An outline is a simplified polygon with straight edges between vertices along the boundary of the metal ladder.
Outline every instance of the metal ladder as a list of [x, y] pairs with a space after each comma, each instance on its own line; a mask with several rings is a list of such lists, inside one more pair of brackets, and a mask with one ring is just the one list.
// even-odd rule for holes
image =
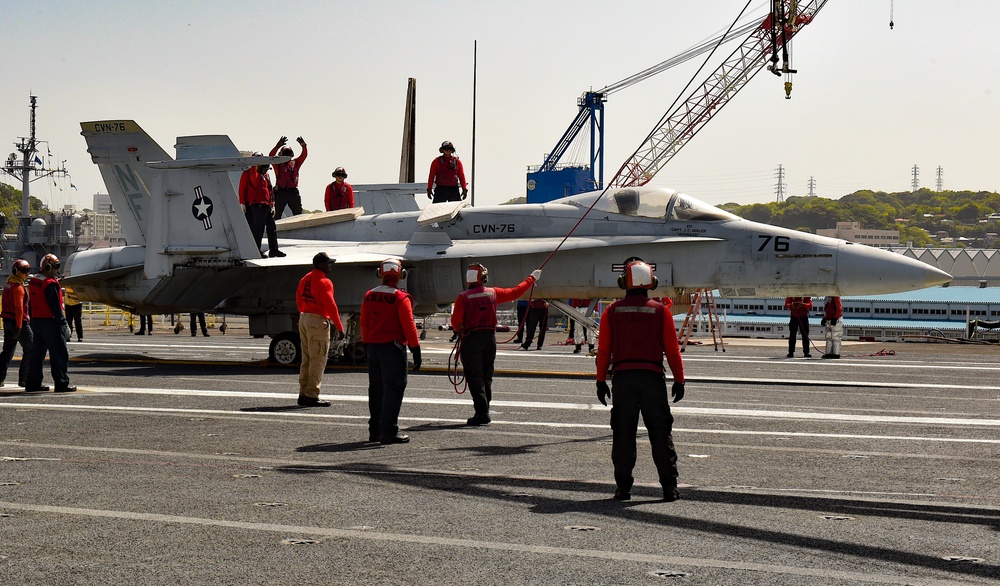
[[716, 352], [720, 349], [725, 352], [722, 330], [713, 293], [711, 289], [697, 289], [691, 296], [691, 302], [679, 333], [680, 347], [681, 353], [685, 350], [697, 324], [697, 319], [700, 315], [702, 306], [706, 307], [709, 323], [709, 329], [712, 335], [713, 343]]

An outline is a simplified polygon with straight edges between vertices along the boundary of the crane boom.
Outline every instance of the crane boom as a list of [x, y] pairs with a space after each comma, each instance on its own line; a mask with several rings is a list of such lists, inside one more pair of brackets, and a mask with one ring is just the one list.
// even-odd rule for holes
[[[540, 171], [549, 171], [553, 170], [586, 123], [595, 117], [594, 112], [603, 110], [603, 105], [608, 95], [631, 86], [705, 53], [719, 44], [736, 39], [760, 26], [760, 22], [750, 22], [740, 27], [699, 44], [669, 59], [600, 89], [586, 92], [578, 99], [578, 114], [538, 169]], [[591, 150], [597, 151], [591, 156], [593, 166], [593, 155], [604, 150], [599, 146]], [[603, 125], [598, 121], [598, 127]]]
[[618, 187], [639, 186], [647, 184], [663, 166], [721, 110], [764, 66], [770, 54], [775, 55], [770, 69], [776, 74], [790, 73], [787, 62], [780, 69], [776, 64], [777, 52], [805, 25], [812, 21], [828, 0], [810, 0], [805, 2], [794, 0], [774, 0], [774, 10], [755, 27], [745, 41], [717, 68], [709, 75], [708, 79], [673, 110], [665, 115], [632, 157], [626, 161], [610, 184]]

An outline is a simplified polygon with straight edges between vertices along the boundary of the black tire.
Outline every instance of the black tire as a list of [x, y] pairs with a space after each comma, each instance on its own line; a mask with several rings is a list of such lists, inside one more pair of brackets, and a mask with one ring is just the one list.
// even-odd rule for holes
[[291, 365], [299, 363], [301, 359], [301, 352], [300, 339], [298, 333], [288, 332], [283, 332], [272, 339], [269, 350], [269, 360], [273, 363], [281, 365]]

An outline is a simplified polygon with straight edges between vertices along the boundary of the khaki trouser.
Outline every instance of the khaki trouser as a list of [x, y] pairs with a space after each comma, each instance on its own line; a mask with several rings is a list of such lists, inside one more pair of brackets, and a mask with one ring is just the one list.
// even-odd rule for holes
[[311, 313], [300, 313], [299, 326], [301, 357], [301, 362], [299, 380], [299, 395], [315, 399], [319, 398], [321, 381], [326, 367], [330, 345], [331, 326], [329, 321], [326, 317]]

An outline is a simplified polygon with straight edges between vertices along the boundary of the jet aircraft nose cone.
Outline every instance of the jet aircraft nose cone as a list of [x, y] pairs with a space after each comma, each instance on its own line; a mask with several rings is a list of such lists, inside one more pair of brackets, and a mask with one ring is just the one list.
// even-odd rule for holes
[[837, 280], [841, 294], [845, 296], [886, 294], [921, 289], [939, 285], [952, 281], [952, 275], [918, 260], [895, 253], [855, 243], [846, 242], [841, 244], [838, 251]]

